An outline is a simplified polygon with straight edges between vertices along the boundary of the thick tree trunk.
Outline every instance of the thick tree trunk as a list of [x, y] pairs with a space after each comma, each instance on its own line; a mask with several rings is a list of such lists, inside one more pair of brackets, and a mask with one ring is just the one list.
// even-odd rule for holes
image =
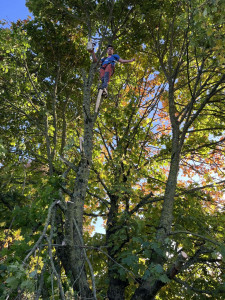
[[[84, 265], [85, 264], [84, 249], [80, 246], [82, 246], [81, 237], [83, 234], [83, 216], [84, 204], [90, 171], [91, 162], [92, 158], [93, 138], [93, 122], [90, 116], [90, 106], [88, 112], [87, 108], [85, 112], [84, 125], [84, 149], [82, 154], [82, 158], [80, 164], [77, 174], [74, 191], [72, 199], [71, 199], [74, 205], [73, 208], [73, 215], [70, 219], [72, 219], [73, 227], [73, 247], [74, 265], [76, 276], [75, 280], [77, 280], [74, 285], [76, 290], [79, 288], [82, 299], [94, 297], [89, 287], [87, 280], [86, 273]], [[77, 228], [74, 228], [74, 221], [77, 223]], [[77, 281], [78, 275], [80, 277]]]
[[177, 177], [179, 169], [180, 156], [179, 141], [178, 133], [176, 133], [173, 139], [172, 144], [172, 151], [170, 169], [168, 178], [165, 191], [163, 206], [160, 219], [159, 228], [157, 232], [157, 240], [163, 244], [164, 240], [169, 232], [171, 228], [173, 218], [173, 214], [174, 200], [176, 190], [177, 182]]
[[173, 218], [173, 214], [174, 200], [177, 183], [177, 178], [179, 169], [181, 145], [180, 141], [180, 137], [179, 124], [176, 117], [176, 110], [174, 100], [174, 86], [173, 81], [171, 78], [169, 81], [169, 109], [170, 119], [172, 127], [172, 145], [171, 154], [170, 169], [167, 181], [164, 197], [163, 207], [160, 219], [159, 228], [157, 232], [157, 239], [162, 245], [165, 239], [171, 228]]
[[[157, 239], [161, 246], [166, 252], [166, 247], [163, 246], [165, 238], [166, 238], [171, 228], [173, 215], [173, 210], [175, 191], [176, 190], [177, 176], [179, 168], [179, 155], [178, 144], [174, 141], [172, 154], [170, 171], [166, 187], [165, 198], [161, 215], [160, 223], [159, 228], [157, 234]], [[150, 278], [142, 283], [136, 290], [131, 300], [148, 300], [155, 299], [155, 297], [159, 291], [165, 284], [165, 283], [159, 280], [152, 280], [150, 276]], [[165, 259], [163, 256], [157, 255], [154, 261], [155, 264], [160, 264], [163, 266]]]
[[[118, 225], [118, 201], [119, 201], [118, 197], [114, 195], [110, 195], [111, 204], [108, 216], [106, 234], [106, 239], [107, 245], [111, 245], [107, 249], [109, 258], [108, 261], [108, 269], [109, 285], [107, 293], [109, 300], [125, 300], [125, 289], [128, 284], [127, 280], [120, 279], [121, 276], [118, 270], [118, 266], [115, 262], [119, 263], [117, 255], [118, 252], [121, 253], [121, 248], [119, 244], [117, 244], [121, 242], [116, 239], [115, 234], [118, 230], [119, 226]], [[118, 246], [117, 250], [115, 250], [115, 246]]]
[[[179, 169], [180, 157], [181, 146], [179, 134], [179, 125], [175, 116], [174, 91], [173, 87], [173, 83], [171, 80], [169, 83], [169, 99], [170, 109], [169, 109], [172, 128], [172, 143], [171, 156], [170, 169], [165, 190], [163, 206], [159, 223], [158, 229], [156, 235], [157, 240], [164, 253], [166, 252], [166, 248], [165, 241], [171, 229], [173, 217], [174, 198], [176, 190], [177, 182], [177, 178]], [[150, 277], [148, 280], [143, 281], [140, 285], [136, 290], [131, 300], [147, 299], [146, 300], [154, 299], [159, 291], [165, 284], [164, 282], [155, 279]], [[159, 264], [163, 267], [165, 261], [165, 257], [155, 253], [156, 257], [152, 263]]]
[[142, 285], [137, 288], [134, 294], [131, 299], [132, 300], [151, 300], [155, 299], [155, 297], [160, 289], [166, 284], [158, 280], [156, 282], [152, 283], [150, 279], [149, 281], [145, 281]]
[[[125, 289], [128, 284], [128, 283], [119, 279], [115, 278], [110, 278], [109, 281], [109, 288], [107, 294], [109, 300], [124, 300], [125, 298]], [[114, 274], [115, 276], [115, 272], [114, 270]]]
[[[83, 147], [81, 150], [81, 159], [79, 163], [74, 184], [74, 190], [70, 201], [66, 202], [66, 204], [64, 234], [64, 241], [65, 245], [63, 250], [59, 250], [58, 253], [66, 272], [67, 276], [70, 278], [74, 291], [79, 294], [82, 300], [93, 298], [94, 300], [93, 294], [89, 287], [86, 274], [85, 265], [85, 259], [84, 250], [82, 246], [83, 226], [83, 216], [84, 204], [90, 171], [92, 158], [93, 142], [93, 132], [94, 118], [91, 114], [90, 103], [90, 91], [93, 79], [94, 70], [93, 64], [89, 73], [89, 77], [85, 79], [84, 86], [83, 111], [84, 117]], [[74, 221], [78, 225], [74, 227]]]

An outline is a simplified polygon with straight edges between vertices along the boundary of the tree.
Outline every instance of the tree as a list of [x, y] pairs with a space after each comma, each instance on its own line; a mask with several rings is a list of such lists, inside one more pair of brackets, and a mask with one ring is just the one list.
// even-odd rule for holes
[[[2, 291], [3, 295], [48, 299], [57, 295], [61, 299], [74, 298], [113, 299], [172, 299], [181, 297], [202, 299], [206, 296], [216, 299], [223, 298], [224, 238], [223, 229], [224, 215], [221, 207], [224, 187], [223, 169], [224, 131], [224, 71], [222, 17], [223, 1], [188, 1], [157, 2], [153, 1], [86, 1], [85, 6], [79, 1], [30, 1], [26, 3], [35, 16], [34, 20], [19, 21], [10, 28], [1, 30], [2, 69], [1, 82], [1, 133], [4, 138], [1, 142], [2, 175], [2, 192], [0, 198], [3, 218], [2, 233], [3, 263], [1, 267], [1, 275], [4, 280]], [[136, 55], [137, 61], [136, 65], [119, 66], [110, 86], [110, 97], [102, 102], [98, 112], [94, 113], [98, 80], [97, 63], [91, 63], [86, 48], [87, 39], [92, 36], [99, 43], [97, 58], [104, 56], [104, 45], [109, 42], [114, 43], [122, 57]], [[105, 223], [106, 235], [92, 233], [93, 220], [101, 216]]]

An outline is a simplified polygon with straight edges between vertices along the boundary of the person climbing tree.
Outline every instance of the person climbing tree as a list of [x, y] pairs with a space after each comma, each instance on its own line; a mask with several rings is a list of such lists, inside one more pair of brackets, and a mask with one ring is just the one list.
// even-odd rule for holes
[[[106, 98], [108, 95], [107, 89], [110, 78], [113, 75], [115, 67], [115, 64], [117, 61], [121, 63], [129, 63], [135, 61], [135, 58], [133, 58], [129, 60], [122, 59], [118, 54], [114, 54], [114, 49], [112, 45], [108, 45], [107, 48], [107, 57], [101, 59], [100, 61], [101, 65], [100, 70], [100, 76], [102, 83], [100, 87], [103, 91], [103, 94]], [[97, 58], [94, 51], [94, 48], [89, 51], [90, 52], [92, 53], [93, 62], [97, 62]]]

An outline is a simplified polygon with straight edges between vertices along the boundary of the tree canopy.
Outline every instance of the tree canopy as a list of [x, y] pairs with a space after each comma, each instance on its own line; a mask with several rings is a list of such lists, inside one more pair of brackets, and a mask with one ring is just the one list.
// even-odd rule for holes
[[[0, 275], [0, 299], [107, 299], [112, 300], [133, 299], [224, 299], [225, 287], [224, 183], [225, 139], [224, 89], [225, 83], [224, 60], [224, 0], [167, 1], [143, 0], [27, 0], [26, 4], [35, 17], [7, 25], [1, 20], [0, 37], [0, 172], [1, 176], [0, 205], [0, 242], [1, 252]], [[118, 64], [109, 86], [109, 97], [102, 100], [97, 113], [95, 107], [99, 82], [99, 60], [106, 55], [107, 44], [114, 44], [115, 52], [125, 59], [136, 57], [133, 64]], [[90, 38], [97, 44], [96, 51], [98, 62], [93, 62], [85, 46]], [[100, 234], [96, 224], [100, 219], [104, 224]]]

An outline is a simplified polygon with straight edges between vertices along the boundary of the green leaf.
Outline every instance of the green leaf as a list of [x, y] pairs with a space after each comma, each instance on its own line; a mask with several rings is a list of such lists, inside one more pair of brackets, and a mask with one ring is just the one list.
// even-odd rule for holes
[[164, 271], [163, 267], [159, 264], [158, 264], [153, 267], [154, 271], [155, 272], [159, 274], [163, 273]]
[[164, 274], [160, 276], [159, 279], [160, 280], [164, 283], [169, 283], [170, 281], [170, 280], [166, 274]]
[[21, 281], [17, 278], [13, 276], [14, 277], [10, 277], [6, 279], [6, 283], [8, 284], [10, 288], [15, 289], [16, 289], [18, 285], [20, 282]]
[[31, 291], [34, 289], [34, 283], [30, 280], [26, 280], [22, 282], [21, 287], [21, 288], [26, 290]]

